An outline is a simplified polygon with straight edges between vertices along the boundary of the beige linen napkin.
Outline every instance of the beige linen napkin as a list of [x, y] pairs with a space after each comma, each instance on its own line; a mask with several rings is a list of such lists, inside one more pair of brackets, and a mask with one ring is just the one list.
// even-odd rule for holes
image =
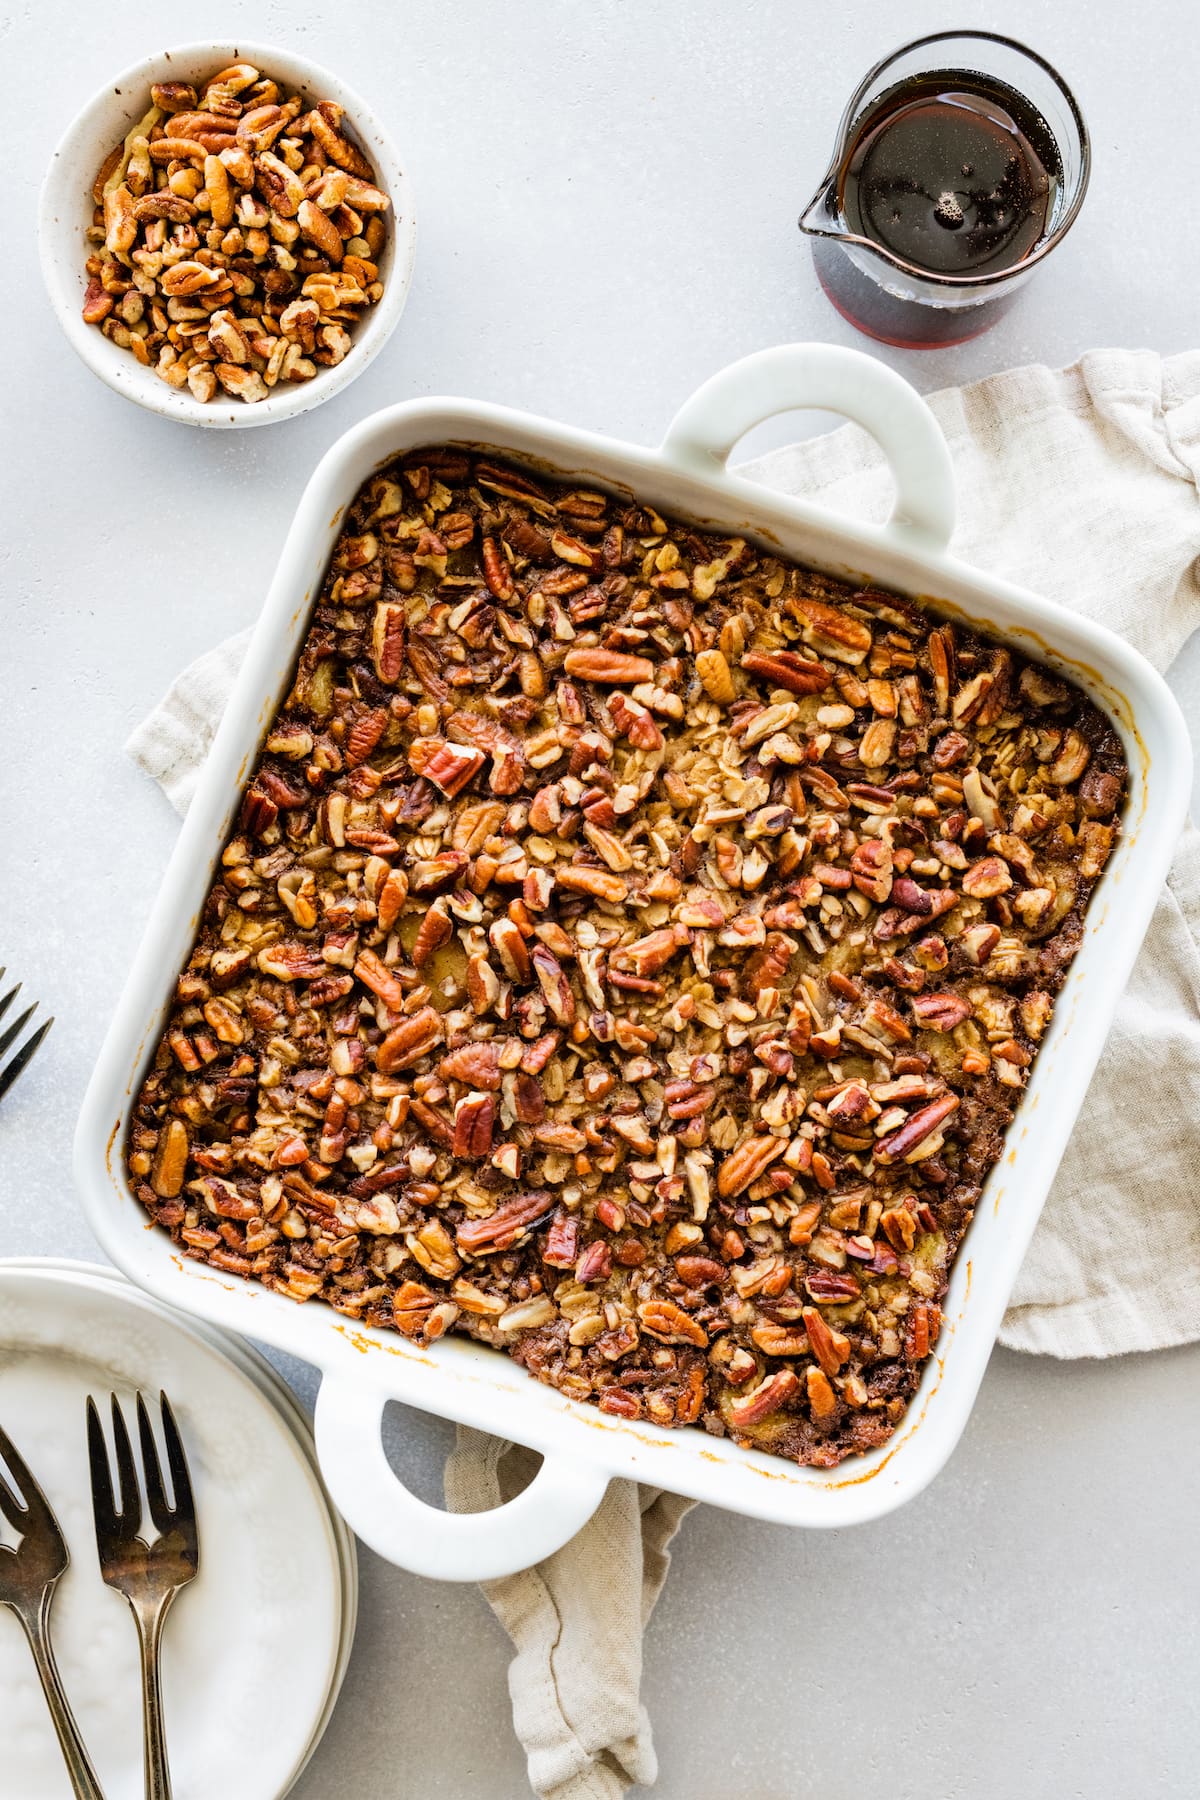
[[[1200, 619], [1200, 351], [1163, 360], [1152, 352], [1097, 351], [1062, 372], [1032, 366], [931, 397], [950, 445], [959, 486], [958, 554], [1106, 623], [1164, 670]], [[1200, 1166], [1200, 1137], [1192, 1123], [1200, 1075], [1200, 838], [1188, 828], [1004, 1321], [1003, 1343], [1068, 1358], [1164, 1347], [1200, 1337], [1200, 1211], [1193, 1197]], [[531, 1784], [546, 1800], [616, 1800], [631, 1782], [652, 1783], [656, 1770], [648, 1720], [639, 1700], [642, 1630], [666, 1575], [668, 1544], [690, 1503], [620, 1481], [576, 1540], [536, 1569], [486, 1586], [487, 1597], [515, 1644], [510, 1680], [515, 1725], [528, 1754]], [[245, 637], [224, 644], [188, 668], [128, 744], [129, 753], [183, 813], [244, 648]], [[762, 457], [739, 471], [783, 491], [807, 494], [857, 519], [885, 517], [891, 480], [874, 444], [853, 426]], [[523, 1484], [533, 1458], [465, 1428], [446, 1470], [447, 1501], [456, 1512], [496, 1505]], [[1146, 1120], [1153, 1119], [1154, 1160], [1140, 1163], [1130, 1148], [1145, 1140]]]

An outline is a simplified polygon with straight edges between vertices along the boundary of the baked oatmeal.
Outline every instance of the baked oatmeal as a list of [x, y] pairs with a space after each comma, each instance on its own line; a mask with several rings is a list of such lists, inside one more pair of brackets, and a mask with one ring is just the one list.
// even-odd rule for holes
[[1015, 1110], [1116, 833], [1127, 773], [1120, 741], [1095, 705], [1052, 673], [898, 596], [793, 566], [746, 541], [671, 523], [650, 508], [442, 447], [405, 456], [361, 489], [339, 540], [288, 696], [265, 741], [134, 1116], [127, 1162], [137, 1196], [187, 1255], [422, 1343], [461, 1331], [511, 1354], [536, 1378], [621, 1418], [702, 1426], [802, 1463], [829, 1465], [890, 1436], [935, 1346], [950, 1267]]

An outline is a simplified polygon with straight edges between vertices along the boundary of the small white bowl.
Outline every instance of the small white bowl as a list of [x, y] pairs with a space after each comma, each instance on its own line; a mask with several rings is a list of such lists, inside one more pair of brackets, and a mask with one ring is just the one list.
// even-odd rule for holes
[[[116, 392], [146, 408], [183, 423], [217, 429], [260, 426], [308, 412], [343, 389], [363, 371], [395, 329], [407, 300], [415, 252], [415, 220], [411, 186], [389, 134], [360, 97], [326, 69], [292, 52], [241, 40], [187, 45], [156, 53], [115, 77], [82, 110], [59, 142], [46, 176], [40, 201], [39, 242], [42, 270], [54, 310], [67, 337], [86, 365]], [[390, 197], [387, 241], [378, 263], [385, 292], [352, 332], [352, 347], [342, 362], [301, 383], [278, 383], [262, 401], [250, 404], [225, 397], [202, 404], [185, 388], [176, 390], [81, 318], [87, 280], [85, 262], [92, 249], [84, 237], [93, 216], [92, 186], [103, 159], [149, 108], [151, 83], [170, 80], [196, 83], [241, 60], [312, 100], [330, 100], [345, 108], [344, 127], [374, 165], [378, 183]]]

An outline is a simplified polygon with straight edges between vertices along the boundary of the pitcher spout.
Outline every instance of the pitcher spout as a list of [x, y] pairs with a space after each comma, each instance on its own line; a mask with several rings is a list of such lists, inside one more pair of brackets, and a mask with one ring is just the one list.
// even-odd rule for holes
[[823, 180], [816, 192], [801, 212], [798, 221], [799, 229], [807, 234], [827, 238], [842, 238], [849, 234], [838, 204], [837, 173], [834, 168]]

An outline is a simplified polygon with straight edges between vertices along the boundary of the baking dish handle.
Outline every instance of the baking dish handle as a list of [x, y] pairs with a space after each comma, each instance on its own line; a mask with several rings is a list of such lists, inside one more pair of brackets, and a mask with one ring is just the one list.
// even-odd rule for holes
[[952, 464], [943, 434], [927, 404], [899, 374], [859, 350], [825, 344], [789, 344], [763, 350], [724, 368], [697, 390], [678, 412], [664, 439], [662, 454], [676, 465], [709, 476], [722, 471], [735, 445], [748, 430], [779, 412], [808, 408], [834, 411], [857, 423], [878, 442], [891, 468], [896, 490], [888, 531], [925, 550], [943, 550], [949, 542], [956, 512]]
[[609, 1478], [605, 1473], [561, 1455], [547, 1455], [529, 1487], [506, 1504], [482, 1513], [451, 1514], [425, 1503], [403, 1486], [386, 1459], [381, 1436], [382, 1414], [388, 1395], [368, 1385], [325, 1375], [318, 1395], [313, 1426], [321, 1471], [335, 1505], [359, 1537], [386, 1560], [428, 1578], [450, 1581], [487, 1581], [526, 1569], [557, 1551], [586, 1524], [603, 1500]]

